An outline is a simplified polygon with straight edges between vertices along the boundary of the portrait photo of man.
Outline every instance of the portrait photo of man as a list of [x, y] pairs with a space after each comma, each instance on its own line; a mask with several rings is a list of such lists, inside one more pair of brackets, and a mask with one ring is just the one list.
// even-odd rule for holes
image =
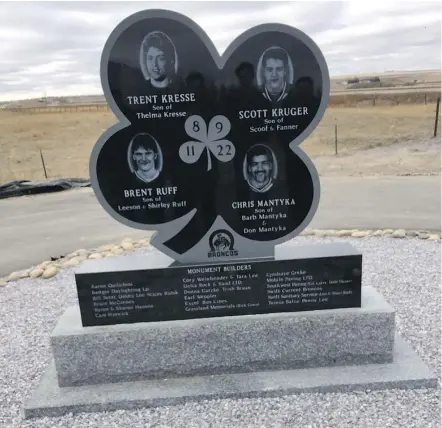
[[178, 66], [178, 59], [175, 46], [170, 38], [163, 32], [156, 31], [148, 34], [144, 39], [141, 45], [140, 52], [140, 66], [144, 77], [152, 88], [161, 89], [167, 88], [175, 82]]
[[272, 102], [278, 102], [284, 100], [287, 96], [293, 82], [293, 64], [286, 50], [279, 47], [271, 47], [264, 51], [258, 63], [258, 71], [257, 82], [263, 97]]
[[159, 146], [155, 139], [149, 134], [144, 133], [142, 134], [137, 134], [132, 140], [129, 145], [128, 152], [128, 159], [130, 170], [137, 178], [146, 183], [149, 183], [155, 180], [159, 175], [162, 169], [163, 163], [162, 154]]
[[261, 193], [267, 192], [273, 185], [277, 176], [277, 170], [278, 168], [276, 158], [272, 150], [267, 146], [262, 144], [258, 144], [251, 147], [247, 153], [244, 162], [244, 176], [251, 190]]

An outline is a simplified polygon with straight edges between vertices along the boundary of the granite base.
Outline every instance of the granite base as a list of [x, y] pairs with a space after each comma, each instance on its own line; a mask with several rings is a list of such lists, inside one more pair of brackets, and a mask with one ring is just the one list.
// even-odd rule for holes
[[373, 287], [362, 287], [362, 308], [352, 308], [211, 318], [87, 327], [82, 327], [79, 306], [69, 308], [61, 317], [51, 336], [52, 349], [60, 387], [178, 377], [293, 369], [356, 364], [387, 363], [392, 361], [393, 355], [395, 324], [395, 311]]
[[400, 336], [396, 335], [395, 339], [394, 358], [392, 363], [351, 366], [327, 367], [290, 370], [218, 375], [95, 385], [75, 387], [59, 387], [54, 363], [52, 362], [42, 377], [38, 386], [26, 403], [23, 410], [25, 418], [62, 416], [67, 413], [112, 411], [123, 409], [131, 409], [183, 404], [187, 402], [208, 399], [277, 396], [309, 392], [346, 392], [369, 389], [373, 390], [403, 388], [431, 388], [437, 386], [437, 379], [412, 349]]

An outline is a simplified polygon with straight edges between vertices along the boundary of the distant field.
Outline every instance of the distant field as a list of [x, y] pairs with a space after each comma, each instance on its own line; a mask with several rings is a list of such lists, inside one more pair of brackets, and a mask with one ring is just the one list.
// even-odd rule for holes
[[[426, 94], [429, 102], [433, 102], [441, 93], [441, 70], [421, 70], [419, 71], [397, 71], [378, 73], [370, 73], [357, 75], [331, 76], [330, 80], [331, 100], [331, 105], [339, 105], [344, 104], [352, 106], [372, 102], [373, 97], [379, 98], [379, 102], [383, 104], [424, 103]], [[48, 104], [55, 103], [60, 105], [73, 107], [102, 105], [106, 103], [103, 94], [56, 97], [23, 100], [6, 103], [8, 108], [31, 108], [44, 107]], [[366, 86], [363, 79], [379, 77], [381, 87], [352, 88], [352, 84], [347, 84], [349, 79], [359, 78], [362, 86]]]
[[[39, 151], [41, 148], [49, 178], [88, 177], [88, 163], [92, 148], [99, 136], [116, 121], [112, 113], [107, 111], [77, 112], [45, 114], [25, 114], [0, 111], [0, 183], [20, 179], [44, 179], [44, 175]], [[423, 105], [375, 106], [356, 108], [347, 107], [329, 108], [317, 129], [301, 146], [313, 158], [331, 156], [329, 161], [322, 160], [325, 166], [338, 160], [335, 156], [335, 124], [338, 132], [338, 150], [340, 156], [347, 156], [382, 147], [393, 147], [404, 148], [408, 145], [432, 140], [435, 112], [435, 104]], [[440, 171], [440, 153], [427, 152], [418, 148], [414, 150], [419, 152], [419, 164], [414, 172], [413, 165], [407, 167], [413, 172], [419, 173], [436, 172]], [[341, 173], [346, 174], [345, 164], [341, 169]], [[385, 165], [385, 173], [388, 173], [388, 165]], [[390, 158], [389, 163], [397, 161]], [[323, 171], [331, 170], [324, 167]]]
[[[336, 91], [330, 93], [329, 101], [328, 105], [332, 107], [356, 107], [381, 105], [388, 106], [408, 104], [427, 104], [436, 103], [436, 101], [441, 95], [440, 88], [433, 87], [431, 88], [370, 88]], [[69, 103], [54, 105], [46, 105], [39, 103], [24, 103], [23, 105], [9, 106], [3, 110], [8, 111], [30, 114], [72, 112], [70, 113], [85, 112], [110, 111], [108, 106], [103, 98], [102, 102], [89, 103], [78, 103], [73, 100]]]
[[330, 95], [329, 106], [357, 107], [370, 106], [392, 106], [416, 104], [435, 104], [437, 100], [441, 95], [440, 90], [404, 90], [384, 88], [378, 89], [362, 89], [350, 91], [335, 92]]
[[380, 81], [385, 85], [389, 85], [391, 88], [379, 88], [381, 89], [410, 90], [411, 88], [415, 90], [422, 90], [432, 88], [437, 88], [440, 92], [441, 84], [441, 70], [425, 70], [421, 71], [396, 71], [380, 73], [375, 73], [355, 75], [335, 76], [331, 77], [331, 92], [338, 91], [347, 90], [345, 82], [351, 79], [358, 78], [361, 80], [368, 78], [379, 77]]

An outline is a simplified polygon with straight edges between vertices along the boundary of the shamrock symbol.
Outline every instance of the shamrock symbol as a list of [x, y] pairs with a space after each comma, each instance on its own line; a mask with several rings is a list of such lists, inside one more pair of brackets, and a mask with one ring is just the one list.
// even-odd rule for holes
[[228, 140], [224, 139], [230, 131], [231, 127], [229, 119], [222, 115], [214, 116], [210, 121], [208, 126], [202, 117], [198, 115], [193, 115], [188, 117], [185, 123], [185, 130], [188, 136], [195, 139], [197, 141], [189, 141], [182, 144], [179, 150], [180, 158], [186, 163], [195, 163], [200, 157], [205, 148], [206, 149], [208, 161], [207, 172], [212, 168], [211, 153], [219, 160], [223, 162], [227, 162], [233, 159], [235, 155], [235, 146]]

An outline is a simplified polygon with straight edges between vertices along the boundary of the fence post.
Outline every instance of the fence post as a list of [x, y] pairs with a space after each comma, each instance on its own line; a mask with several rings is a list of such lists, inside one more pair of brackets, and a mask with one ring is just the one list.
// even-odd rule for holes
[[48, 178], [47, 175], [47, 173], [44, 160], [41, 148], [39, 149], [40, 151], [41, 159], [44, 172], [46, 180]]
[[439, 97], [437, 98], [436, 111], [435, 121], [434, 130], [434, 137], [438, 136], [437, 135], [437, 129], [438, 125], [439, 113], [441, 97]]
[[338, 153], [338, 139], [337, 128], [337, 124], [335, 124], [335, 155], [339, 154]]
[[376, 104], [376, 98], [374, 95], [373, 100], [373, 106], [377, 105]]
[[427, 94], [425, 94], [424, 97], [425, 101], [425, 105], [427, 105]]

